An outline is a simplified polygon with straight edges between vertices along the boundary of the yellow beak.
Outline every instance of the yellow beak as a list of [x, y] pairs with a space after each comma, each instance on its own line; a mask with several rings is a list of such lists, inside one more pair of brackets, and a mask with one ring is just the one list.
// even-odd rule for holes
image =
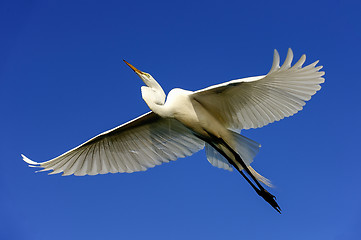
[[143, 72], [139, 70], [129, 63], [127, 61], [123, 60], [133, 71], [139, 74], [143, 74]]

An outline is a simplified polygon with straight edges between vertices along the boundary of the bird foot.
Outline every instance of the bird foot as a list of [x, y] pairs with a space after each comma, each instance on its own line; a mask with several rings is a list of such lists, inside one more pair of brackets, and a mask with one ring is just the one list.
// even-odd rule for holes
[[278, 212], [281, 214], [281, 209], [277, 203], [275, 199], [276, 199], [276, 197], [270, 193], [265, 189], [262, 189], [257, 191], [258, 195], [259, 195], [267, 202]]

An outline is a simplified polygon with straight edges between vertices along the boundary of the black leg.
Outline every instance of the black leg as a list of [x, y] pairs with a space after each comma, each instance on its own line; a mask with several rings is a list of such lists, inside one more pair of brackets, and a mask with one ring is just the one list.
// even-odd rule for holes
[[274, 208], [277, 212], [281, 213], [281, 209], [275, 200], [277, 198], [270, 193], [265, 189], [263, 187], [250, 171], [242, 159], [237, 152], [234, 151], [223, 139], [219, 139], [222, 143], [231, 152], [242, 167], [253, 180], [259, 188], [259, 189], [254, 185], [252, 181], [248, 178], [233, 160], [213, 143], [209, 142], [208, 143], [227, 159], [240, 173], [252, 187], [257, 193], [260, 196]]

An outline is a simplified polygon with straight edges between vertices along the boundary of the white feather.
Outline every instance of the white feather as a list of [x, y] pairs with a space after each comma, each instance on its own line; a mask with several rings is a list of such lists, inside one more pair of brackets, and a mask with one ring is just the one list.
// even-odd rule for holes
[[204, 147], [203, 141], [194, 136], [188, 129], [175, 120], [169, 119], [162, 119], [152, 112], [150, 112], [138, 118], [113, 129], [105, 132], [93, 138], [81, 145], [55, 158], [45, 162], [37, 163], [22, 155], [24, 161], [34, 167], [41, 167], [43, 171], [54, 170], [48, 174], [55, 174], [63, 172], [64, 176], [73, 174], [78, 176], [91, 175], [120, 172], [128, 172], [143, 171], [147, 169], [178, 158], [188, 156]]
[[248, 78], [239, 79], [216, 85], [194, 92], [193, 98], [202, 104], [205, 108], [219, 119], [226, 127], [234, 129], [241, 129], [258, 128], [292, 115], [300, 111], [308, 100], [321, 88], [320, 84], [324, 82], [323, 76], [325, 72], [320, 72], [322, 66], [316, 67], [318, 61], [302, 68], [306, 58], [303, 54], [299, 61], [291, 68], [293, 53], [290, 48], [283, 66], [279, 68], [279, 54], [275, 49], [273, 63], [271, 69], [267, 75]]

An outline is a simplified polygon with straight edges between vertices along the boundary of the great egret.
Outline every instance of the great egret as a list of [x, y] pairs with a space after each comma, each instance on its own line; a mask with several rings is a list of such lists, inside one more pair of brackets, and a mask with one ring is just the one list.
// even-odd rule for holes
[[[142, 96], [151, 111], [137, 118], [110, 130], [102, 133], [77, 147], [51, 160], [39, 163], [33, 161], [22, 155], [24, 161], [32, 167], [41, 167], [43, 171], [53, 170], [50, 174], [63, 172], [63, 176], [73, 174], [79, 176], [123, 172], [143, 171], [156, 165], [190, 155], [205, 147], [207, 159], [214, 166], [232, 171], [232, 166], [236, 168], [255, 190], [261, 196], [275, 209], [280, 213], [280, 208], [274, 198], [258, 181], [270, 186], [270, 181], [256, 172], [250, 165], [259, 150], [260, 145], [235, 131], [245, 129], [258, 128], [292, 115], [300, 111], [308, 100], [321, 88], [320, 84], [324, 82], [323, 76], [325, 72], [320, 72], [321, 66], [316, 67], [318, 61], [302, 68], [306, 58], [304, 54], [291, 68], [293, 53], [289, 48], [284, 64], [280, 67], [280, 61], [278, 51], [274, 51], [273, 65], [267, 75], [237, 79], [193, 92], [177, 88], [170, 91], [167, 97], [162, 88], [150, 74], [141, 71], [125, 61], [128, 66], [142, 79], [146, 86], [141, 87]], [[244, 174], [243, 169], [253, 180], [255, 184]]]

